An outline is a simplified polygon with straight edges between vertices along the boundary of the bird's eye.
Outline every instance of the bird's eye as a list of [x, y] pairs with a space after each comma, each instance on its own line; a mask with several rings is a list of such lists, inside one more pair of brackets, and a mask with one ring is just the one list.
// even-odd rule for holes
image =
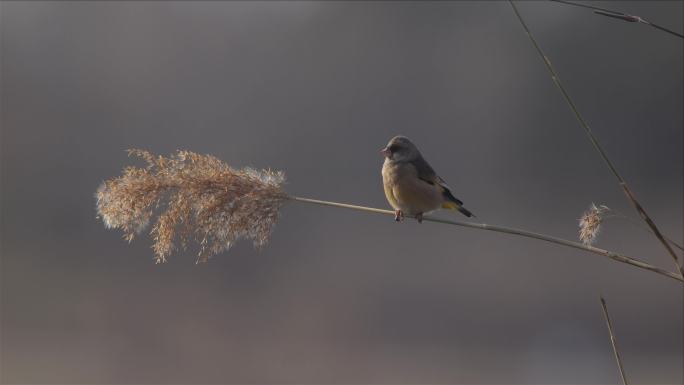
[[393, 153], [399, 150], [399, 146], [395, 144], [388, 146], [388, 149]]

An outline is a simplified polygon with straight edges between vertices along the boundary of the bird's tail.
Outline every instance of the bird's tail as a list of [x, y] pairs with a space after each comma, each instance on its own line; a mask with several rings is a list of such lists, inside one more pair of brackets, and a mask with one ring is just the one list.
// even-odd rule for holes
[[470, 211], [466, 209], [461, 205], [458, 204], [454, 202], [444, 202], [442, 206], [443, 208], [452, 210], [456, 210], [458, 211], [467, 217], [475, 217], [475, 215], [470, 212]]

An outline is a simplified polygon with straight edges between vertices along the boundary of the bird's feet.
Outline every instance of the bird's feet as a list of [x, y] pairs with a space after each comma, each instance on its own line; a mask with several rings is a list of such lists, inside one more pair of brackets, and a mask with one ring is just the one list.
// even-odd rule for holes
[[419, 222], [417, 223], [422, 223], [423, 219], [423, 213], [419, 213], [415, 215], [415, 219]]
[[404, 220], [404, 215], [402, 211], [400, 210], [395, 210], [395, 221], [399, 222]]

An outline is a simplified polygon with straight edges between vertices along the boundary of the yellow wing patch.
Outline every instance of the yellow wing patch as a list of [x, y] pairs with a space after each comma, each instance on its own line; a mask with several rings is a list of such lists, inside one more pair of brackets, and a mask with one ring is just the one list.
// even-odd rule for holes
[[452, 202], [445, 202], [442, 204], [442, 208], [453, 210], [457, 210], [459, 206], [456, 203]]
[[[447, 201], [443, 203], [441, 207], [445, 209], [453, 210], [457, 210], [460, 206], [454, 202], [448, 201]], [[447, 191], [446, 187], [440, 183], [436, 183], [436, 186], [438, 186], [439, 191], [443, 193]]]

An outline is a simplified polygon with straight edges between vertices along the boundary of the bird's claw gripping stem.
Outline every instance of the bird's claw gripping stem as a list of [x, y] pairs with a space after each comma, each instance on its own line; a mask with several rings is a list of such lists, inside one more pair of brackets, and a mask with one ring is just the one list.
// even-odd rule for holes
[[402, 211], [400, 210], [395, 210], [395, 221], [399, 222], [404, 220], [404, 215]]

